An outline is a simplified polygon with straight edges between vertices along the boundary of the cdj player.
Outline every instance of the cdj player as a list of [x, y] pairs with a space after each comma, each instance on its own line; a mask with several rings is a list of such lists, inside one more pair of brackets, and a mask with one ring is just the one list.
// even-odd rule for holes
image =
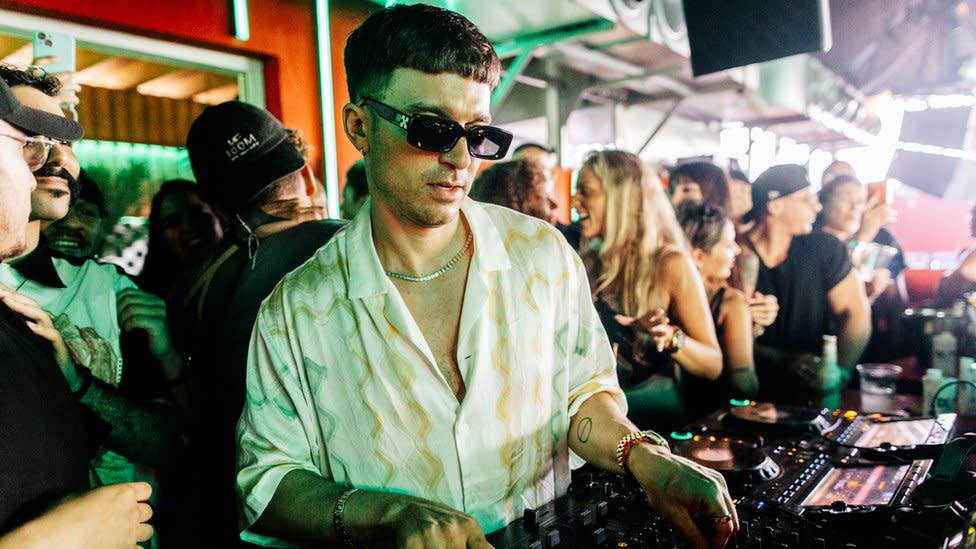
[[[814, 549], [976, 547], [976, 535], [971, 514], [976, 504], [976, 487], [963, 489], [964, 496], [934, 503], [914, 496], [936, 467], [945, 467], [938, 461], [954, 433], [955, 414], [926, 418], [896, 418], [836, 410], [815, 410], [736, 400], [731, 407], [713, 413], [669, 435], [673, 452], [723, 473], [735, 501], [742, 528], [727, 545], [734, 549]], [[527, 511], [525, 517], [488, 537], [496, 548], [686, 547], [664, 519], [651, 510], [640, 487], [630, 479], [587, 469], [576, 473], [568, 494], [539, 509]], [[976, 485], [971, 475], [960, 483]]]

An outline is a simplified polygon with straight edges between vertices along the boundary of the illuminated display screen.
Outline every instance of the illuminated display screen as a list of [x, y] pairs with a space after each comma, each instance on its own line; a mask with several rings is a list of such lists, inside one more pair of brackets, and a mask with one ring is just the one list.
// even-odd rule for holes
[[935, 425], [935, 419], [918, 419], [920, 420], [896, 421], [870, 424], [856, 442], [857, 446], [875, 448], [886, 442], [895, 445], [914, 445], [923, 444]]
[[910, 464], [894, 466], [881, 466], [858, 468], [833, 468], [800, 505], [809, 507], [818, 506], [827, 506], [836, 501], [843, 501], [850, 505], [885, 505], [889, 504], [910, 466]]

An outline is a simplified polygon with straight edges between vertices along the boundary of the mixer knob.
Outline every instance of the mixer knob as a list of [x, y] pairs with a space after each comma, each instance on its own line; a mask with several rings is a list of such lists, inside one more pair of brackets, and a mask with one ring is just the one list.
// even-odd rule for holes
[[837, 512], [844, 512], [848, 510], [848, 506], [846, 502], [838, 500], [831, 503], [829, 507], [832, 511]]
[[537, 518], [537, 513], [535, 509], [525, 509], [523, 513], [523, 525], [525, 530], [529, 531], [537, 529], [538, 525]]
[[607, 501], [600, 501], [595, 508], [596, 512], [597, 520], [601, 522], [606, 521], [609, 515], [609, 505]]
[[592, 539], [593, 543], [597, 546], [601, 545], [606, 542], [607, 538], [607, 531], [603, 528], [598, 528], [592, 533]]
[[527, 546], [527, 549], [544, 549], [543, 544], [541, 540], [535, 540]]
[[545, 539], [546, 541], [546, 548], [549, 549], [559, 546], [561, 542], [559, 530], [554, 528], [546, 533]]
[[594, 516], [593, 511], [589, 509], [584, 510], [579, 512], [578, 517], [578, 521], [579, 525], [583, 527], [587, 527], [593, 525], [594, 521]]

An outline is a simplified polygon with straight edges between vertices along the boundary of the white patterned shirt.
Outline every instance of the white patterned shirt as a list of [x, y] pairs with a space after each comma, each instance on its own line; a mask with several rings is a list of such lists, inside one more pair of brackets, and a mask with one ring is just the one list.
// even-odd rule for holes
[[[243, 498], [246, 526], [252, 525], [264, 511], [284, 475], [294, 470], [308, 470], [335, 482], [365, 489], [403, 492], [433, 500], [472, 515], [487, 533], [565, 492], [570, 481], [569, 421], [586, 399], [599, 392], [610, 392], [624, 410], [626, 405], [616, 377], [614, 356], [591, 299], [583, 265], [559, 232], [546, 223], [498, 206], [466, 200], [461, 210], [474, 234], [474, 247], [461, 314], [456, 357], [467, 392], [460, 404], [437, 366], [430, 348], [397, 290], [385, 274], [373, 245], [368, 204], [349, 226], [283, 280], [263, 304], [256, 321], [248, 357], [247, 399], [239, 426], [238, 485]], [[242, 539], [269, 544], [281, 542], [244, 531]]]

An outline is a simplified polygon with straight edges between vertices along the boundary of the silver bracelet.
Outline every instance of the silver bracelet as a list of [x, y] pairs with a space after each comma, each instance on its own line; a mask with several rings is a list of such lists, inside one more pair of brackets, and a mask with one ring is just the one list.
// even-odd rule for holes
[[354, 543], [343, 525], [343, 512], [348, 499], [351, 495], [359, 490], [358, 488], [350, 488], [343, 493], [337, 500], [332, 513], [333, 527], [340, 542], [351, 548], [355, 547]]

